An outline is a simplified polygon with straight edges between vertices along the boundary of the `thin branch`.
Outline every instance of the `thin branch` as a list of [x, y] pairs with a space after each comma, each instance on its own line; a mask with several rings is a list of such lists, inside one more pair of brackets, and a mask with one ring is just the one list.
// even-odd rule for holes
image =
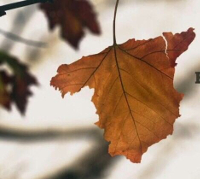
[[[32, 9], [26, 9], [22, 12], [17, 13], [13, 20], [11, 24], [12, 25], [9, 31], [15, 34], [21, 35], [23, 32], [26, 26], [31, 19], [34, 15], [36, 11], [35, 8], [30, 8]], [[13, 50], [12, 49], [15, 45], [15, 43], [12, 43], [6, 39], [5, 39], [1, 42], [0, 46], [0, 50], [1, 49], [8, 52], [9, 51]]]
[[22, 125], [15, 124], [13, 123], [9, 124], [5, 122], [0, 122], [0, 139], [15, 141], [18, 140], [18, 141], [27, 142], [33, 142], [47, 140], [52, 140], [58, 138], [74, 137], [72, 138], [81, 137], [86, 137], [84, 136], [96, 137], [96, 135], [99, 135], [100, 131], [94, 128], [82, 128], [84, 127], [79, 128], [75, 128], [69, 129], [57, 126], [58, 127], [52, 126], [40, 126], [42, 125], [36, 126], [24, 124]]
[[47, 44], [43, 42], [35, 41], [27, 39], [24, 38], [10, 32], [7, 32], [1, 29], [0, 30], [0, 34], [4, 35], [5, 37], [10, 39], [14, 41], [20, 42], [30, 46], [33, 46], [39, 48], [44, 48], [48, 45]]
[[0, 7], [0, 16], [6, 15], [6, 11], [14, 9], [23, 7], [31, 5], [38, 3], [40, 3], [53, 2], [53, 0], [24, 0], [26, 1], [17, 2], [1, 6]]

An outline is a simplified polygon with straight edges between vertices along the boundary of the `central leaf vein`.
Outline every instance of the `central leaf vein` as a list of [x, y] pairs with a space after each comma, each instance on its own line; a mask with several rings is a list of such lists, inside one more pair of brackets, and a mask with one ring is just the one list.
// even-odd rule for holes
[[137, 125], [132, 113], [131, 109], [126, 93], [124, 86], [123, 80], [122, 77], [120, 70], [120, 68], [117, 56], [116, 46], [114, 46], [114, 55], [117, 68], [117, 69], [119, 76], [120, 81], [122, 89], [125, 99], [127, 106], [133, 122], [136, 132], [140, 145], [140, 151], [142, 154], [142, 145], [141, 140], [139, 136], [139, 131], [138, 133]]

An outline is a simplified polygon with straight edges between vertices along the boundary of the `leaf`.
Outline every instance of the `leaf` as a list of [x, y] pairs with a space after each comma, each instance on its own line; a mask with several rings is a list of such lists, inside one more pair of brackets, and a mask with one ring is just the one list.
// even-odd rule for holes
[[5, 71], [0, 71], [0, 104], [7, 109], [10, 109], [10, 97], [9, 92], [8, 92], [6, 87], [7, 87], [10, 81], [10, 77], [8, 75]]
[[91, 4], [86, 0], [54, 0], [54, 2], [52, 3], [45, 3], [40, 5], [40, 7], [45, 13], [48, 19], [49, 23], [49, 27], [52, 31], [57, 25], [61, 26], [61, 29], [62, 37], [71, 44], [74, 48], [78, 48], [79, 43], [83, 36], [85, 35], [84, 28], [88, 28], [92, 33], [96, 34], [100, 34], [100, 28], [98, 23], [96, 19], [96, 15], [93, 9]]
[[19, 111], [23, 114], [25, 113], [26, 106], [27, 102], [27, 98], [32, 95], [31, 91], [29, 90], [29, 86], [32, 85], [37, 85], [37, 82], [35, 78], [30, 74], [29, 73], [27, 68], [28, 67], [23, 64], [19, 63], [17, 59], [1, 51], [0, 54], [0, 65], [6, 64], [12, 70], [12, 74], [8, 74], [5, 70], [1, 70], [0, 73], [0, 104], [7, 109], [10, 110], [11, 104], [12, 102], [15, 103]]
[[[132, 39], [123, 44], [111, 46], [98, 54], [85, 57], [69, 65], [61, 65], [58, 69], [58, 74], [52, 78], [51, 85], [60, 90], [63, 96], [70, 91], [72, 94], [80, 91], [83, 87], [88, 86], [96, 90], [92, 99], [97, 109], [97, 113], [100, 119], [96, 124], [101, 128], [105, 129], [104, 138], [110, 142], [109, 148], [109, 152], [112, 156], [117, 155], [124, 155], [133, 162], [140, 163], [142, 154], [146, 152], [149, 146], [160, 141], [173, 132], [173, 124], [179, 116], [179, 104], [183, 96], [174, 89], [173, 82], [176, 62], [176, 58], [186, 50], [195, 37], [192, 27], [187, 32], [183, 32], [179, 34], [163, 33], [164, 38], [160, 36], [156, 38], [147, 40], [138, 40]], [[167, 46], [165, 41], [167, 41]]]

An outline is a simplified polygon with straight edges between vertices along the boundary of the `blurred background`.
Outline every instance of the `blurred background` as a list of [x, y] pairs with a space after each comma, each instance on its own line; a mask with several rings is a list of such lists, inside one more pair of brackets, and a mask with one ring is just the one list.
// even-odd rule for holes
[[[24, 63], [28, 65], [32, 74], [38, 78], [39, 87], [32, 87], [33, 95], [29, 100], [26, 113], [23, 117], [13, 104], [11, 113], [0, 107], [0, 179], [123, 179], [199, 179], [200, 173], [200, 84], [195, 84], [195, 72], [200, 72], [200, 1], [194, 0], [120, 0], [117, 18], [117, 42], [122, 43], [131, 38], [142, 39], [147, 39], [159, 36], [164, 32], [178, 33], [186, 30], [190, 27], [194, 27], [197, 36], [187, 51], [178, 58], [174, 83], [176, 89], [185, 95], [180, 107], [181, 116], [175, 122], [173, 135], [150, 147], [148, 151], [143, 156], [141, 164], [133, 164], [123, 156], [111, 157], [107, 154], [108, 144], [103, 138], [103, 131], [94, 125], [98, 118], [95, 108], [91, 100], [94, 91], [85, 88], [73, 96], [67, 95], [62, 99], [61, 94], [49, 85], [51, 77], [55, 76], [58, 65], [71, 63], [84, 56], [97, 53], [112, 44], [112, 25], [115, 0], [90, 0], [98, 15], [102, 31], [102, 36], [95, 36], [88, 32], [81, 42], [78, 52], [61, 39], [59, 33], [60, 29], [56, 28], [53, 32], [49, 32], [46, 18], [36, 5], [7, 12], [7, 15], [0, 18], [0, 49], [5, 51], [17, 57]], [[39, 42], [39, 46], [19, 42], [7, 37], [7, 31], [24, 38]], [[0, 0], [0, 5], [17, 2], [13, 0]]]

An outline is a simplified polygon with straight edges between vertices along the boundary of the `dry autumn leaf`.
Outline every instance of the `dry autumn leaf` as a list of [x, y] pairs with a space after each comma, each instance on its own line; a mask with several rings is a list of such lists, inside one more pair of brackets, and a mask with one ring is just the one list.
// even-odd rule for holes
[[187, 32], [183, 32], [179, 34], [163, 33], [163, 37], [159, 37], [147, 40], [138, 40], [132, 39], [123, 44], [111, 46], [98, 54], [85, 57], [69, 65], [61, 65], [58, 70], [58, 74], [52, 78], [51, 85], [60, 90], [63, 96], [69, 92], [72, 94], [80, 91], [83, 87], [88, 86], [95, 89], [94, 95], [92, 99], [96, 107], [99, 120], [96, 124], [101, 128], [105, 129], [105, 139], [110, 142], [109, 148], [109, 152], [112, 156], [117, 155], [124, 155], [133, 162], [140, 162], [142, 154], [147, 151], [148, 147], [157, 142], [165, 138], [173, 132], [173, 124], [179, 116], [179, 104], [183, 96], [174, 89], [173, 82], [176, 62], [176, 58], [186, 50], [195, 37], [192, 27]]
[[45, 13], [47, 15], [49, 22], [49, 27], [52, 31], [57, 25], [61, 26], [61, 29], [62, 37], [72, 45], [73, 47], [78, 48], [79, 43], [85, 33], [83, 28], [88, 28], [92, 33], [96, 34], [100, 34], [100, 28], [98, 23], [96, 19], [96, 15], [93, 9], [91, 4], [86, 0], [54, 0], [54, 2], [53, 3], [49, 3], [41, 4], [40, 7]]
[[7, 89], [7, 85], [8, 86], [11, 79], [10, 78], [6, 72], [2, 70], [0, 72], [0, 104], [7, 109], [10, 109], [10, 97], [9, 93]]
[[12, 73], [13, 74], [9, 74], [4, 70], [0, 70], [0, 104], [7, 109], [10, 110], [12, 101], [14, 103], [15, 103], [19, 111], [24, 115], [25, 111], [27, 103], [27, 98], [32, 94], [29, 88], [29, 86], [33, 85], [37, 85], [37, 81], [36, 80], [28, 71], [27, 66], [18, 62], [16, 58], [9, 55], [3, 52], [0, 52], [0, 65], [5, 65], [5, 64], [11, 69]]

